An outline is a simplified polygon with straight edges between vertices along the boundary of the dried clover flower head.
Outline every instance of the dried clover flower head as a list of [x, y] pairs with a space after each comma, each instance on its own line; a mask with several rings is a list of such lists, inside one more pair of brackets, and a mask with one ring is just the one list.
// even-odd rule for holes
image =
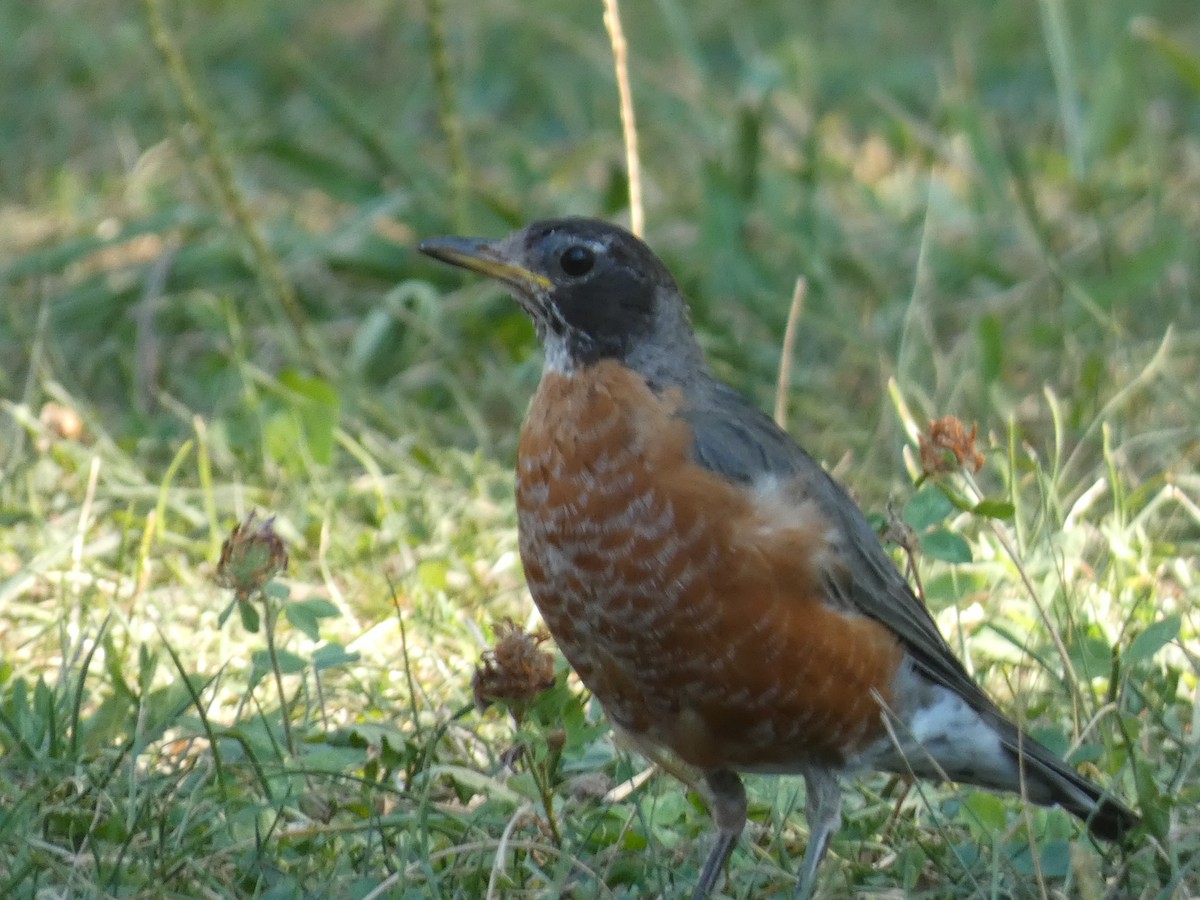
[[528, 633], [509, 619], [496, 624], [496, 641], [492, 649], [484, 652], [472, 680], [476, 706], [482, 710], [495, 701], [504, 701], [518, 722], [529, 703], [540, 693], [553, 685], [555, 678], [553, 656], [539, 647], [549, 636], [544, 632]]
[[951, 472], [961, 467], [975, 473], [981, 469], [985, 460], [976, 445], [979, 424], [973, 423], [968, 431], [962, 421], [953, 416], [946, 416], [930, 422], [928, 437], [919, 435], [919, 450], [923, 472], [928, 476]]
[[277, 574], [287, 568], [288, 554], [283, 541], [273, 528], [274, 517], [259, 522], [254, 511], [245, 520], [235, 526], [223, 544], [215, 578], [219, 586], [234, 590], [238, 599], [245, 599], [261, 589]]

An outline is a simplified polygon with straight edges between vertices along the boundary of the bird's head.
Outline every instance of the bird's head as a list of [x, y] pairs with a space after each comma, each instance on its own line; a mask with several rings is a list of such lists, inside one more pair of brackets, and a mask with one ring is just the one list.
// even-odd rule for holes
[[705, 368], [688, 321], [686, 306], [676, 284], [664, 265], [642, 241], [620, 227], [593, 219], [569, 218], [535, 222], [499, 240], [452, 237], [430, 239], [420, 244], [419, 250], [441, 261], [486, 275], [503, 282], [532, 320], [544, 350], [547, 368], [569, 373], [604, 359], [614, 359], [642, 373], [651, 383], [679, 383]]

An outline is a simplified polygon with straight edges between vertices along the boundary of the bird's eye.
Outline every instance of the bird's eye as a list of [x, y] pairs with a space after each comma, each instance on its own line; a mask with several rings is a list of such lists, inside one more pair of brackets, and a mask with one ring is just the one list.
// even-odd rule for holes
[[578, 244], [568, 247], [562, 254], [559, 261], [564, 273], [571, 277], [580, 277], [591, 270], [595, 261], [594, 253], [588, 247]]

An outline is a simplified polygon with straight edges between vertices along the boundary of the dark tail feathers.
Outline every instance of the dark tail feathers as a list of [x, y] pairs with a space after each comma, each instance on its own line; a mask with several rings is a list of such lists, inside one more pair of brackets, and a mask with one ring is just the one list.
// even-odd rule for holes
[[1109, 796], [1096, 784], [1076, 771], [1035, 740], [1017, 731], [1014, 726], [1013, 733], [1002, 737], [1006, 745], [1019, 757], [1029, 799], [1043, 805], [1058, 804], [1085, 822], [1092, 835], [1107, 841], [1121, 841], [1140, 824], [1139, 816], [1119, 801]]

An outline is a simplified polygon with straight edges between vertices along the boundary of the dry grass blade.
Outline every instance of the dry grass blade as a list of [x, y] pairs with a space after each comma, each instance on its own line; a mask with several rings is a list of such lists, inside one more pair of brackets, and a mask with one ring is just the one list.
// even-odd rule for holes
[[639, 236], [644, 235], [645, 221], [642, 194], [641, 169], [636, 122], [628, 69], [628, 48], [621, 22], [618, 0], [604, 0], [604, 22], [610, 39], [616, 80], [619, 95], [620, 113], [624, 142], [629, 195], [631, 232]]
[[807, 289], [807, 280], [801, 276], [796, 282], [789, 309], [781, 351], [775, 396], [774, 419], [781, 429], [787, 431], [787, 407], [788, 393], [791, 383], [791, 373], [794, 362], [795, 344]]

